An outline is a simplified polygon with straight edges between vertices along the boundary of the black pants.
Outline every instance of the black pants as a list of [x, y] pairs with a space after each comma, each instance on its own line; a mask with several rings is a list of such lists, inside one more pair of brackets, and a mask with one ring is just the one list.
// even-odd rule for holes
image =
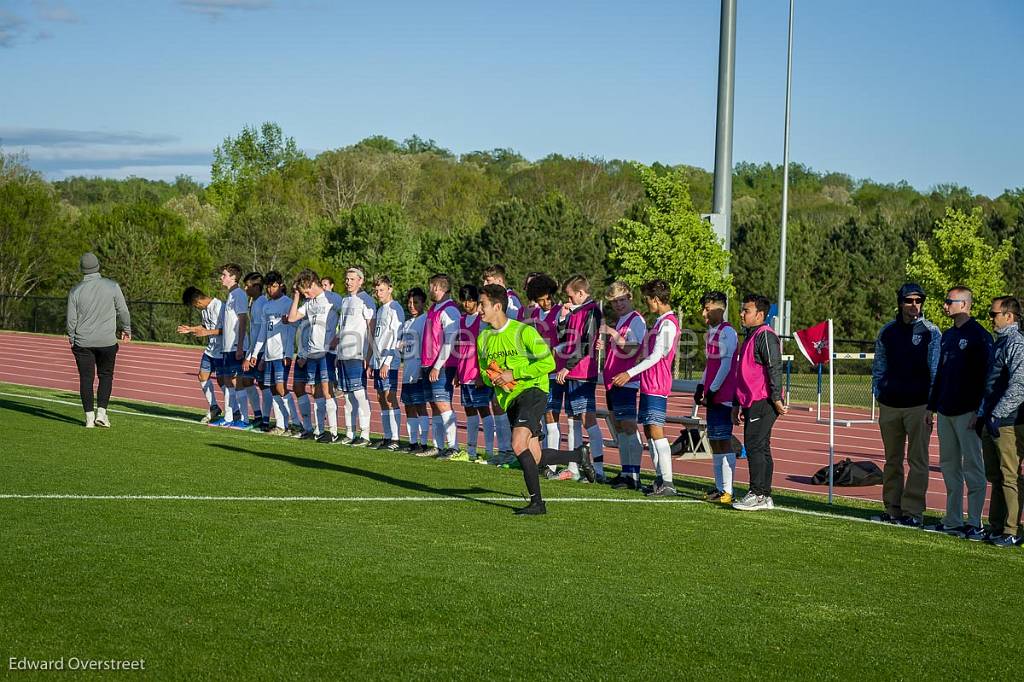
[[115, 344], [107, 347], [93, 348], [74, 346], [72, 348], [78, 369], [80, 382], [80, 395], [85, 412], [93, 412], [94, 396], [93, 383], [97, 373], [99, 377], [98, 394], [97, 401], [99, 407], [106, 409], [111, 393], [116, 354], [119, 346]]
[[756, 402], [744, 411], [744, 445], [746, 450], [750, 480], [750, 491], [758, 495], [770, 495], [774, 465], [770, 447], [771, 430], [778, 417], [770, 401], [766, 399]]

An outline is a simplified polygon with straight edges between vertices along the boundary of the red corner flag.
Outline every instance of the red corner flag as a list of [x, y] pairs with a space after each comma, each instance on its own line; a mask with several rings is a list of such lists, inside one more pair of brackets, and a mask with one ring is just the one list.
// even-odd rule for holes
[[826, 321], [806, 329], [795, 332], [795, 340], [800, 350], [812, 365], [818, 366], [828, 363], [831, 355], [829, 345], [828, 322]]

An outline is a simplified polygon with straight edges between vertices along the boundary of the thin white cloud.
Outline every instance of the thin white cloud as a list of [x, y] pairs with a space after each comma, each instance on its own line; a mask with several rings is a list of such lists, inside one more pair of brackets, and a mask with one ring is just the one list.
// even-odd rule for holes
[[10, 127], [0, 126], [0, 143], [8, 146], [17, 145], [55, 147], [63, 147], [87, 145], [160, 145], [179, 141], [177, 136], [162, 134], [149, 134], [132, 131], [97, 131], [48, 128]]
[[33, 4], [40, 19], [45, 21], [65, 23], [79, 23], [81, 20], [78, 14], [63, 2], [59, 0], [33, 0]]
[[269, 9], [272, 5], [271, 0], [178, 0], [178, 4], [188, 11], [205, 15], [214, 18], [220, 18], [225, 12], [244, 11], [251, 11]]

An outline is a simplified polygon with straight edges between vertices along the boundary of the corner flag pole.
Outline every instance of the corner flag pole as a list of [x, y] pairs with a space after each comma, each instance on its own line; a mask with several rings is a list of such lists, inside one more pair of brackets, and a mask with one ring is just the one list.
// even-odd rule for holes
[[789, 313], [785, 310], [786, 300], [786, 277], [789, 171], [789, 146], [791, 112], [791, 94], [793, 47], [793, 28], [794, 0], [790, 0], [789, 9], [786, 91], [784, 135], [783, 180], [781, 215], [778, 298], [779, 313], [776, 330], [780, 334], [785, 334], [787, 318]]
[[834, 344], [833, 321], [830, 317], [828, 321], [829, 385], [829, 474], [828, 503], [832, 505], [833, 495], [834, 473], [835, 432], [834, 389]]

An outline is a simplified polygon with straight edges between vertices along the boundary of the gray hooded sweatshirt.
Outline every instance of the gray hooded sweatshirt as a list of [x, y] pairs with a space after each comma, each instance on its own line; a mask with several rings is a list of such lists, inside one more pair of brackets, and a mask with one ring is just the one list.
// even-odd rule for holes
[[67, 317], [67, 335], [72, 344], [80, 347], [95, 348], [108, 347], [117, 344], [117, 324], [120, 323], [121, 330], [130, 333], [130, 315], [122, 291], [116, 282], [102, 277], [98, 272], [84, 275], [83, 280], [72, 289], [68, 296]]

